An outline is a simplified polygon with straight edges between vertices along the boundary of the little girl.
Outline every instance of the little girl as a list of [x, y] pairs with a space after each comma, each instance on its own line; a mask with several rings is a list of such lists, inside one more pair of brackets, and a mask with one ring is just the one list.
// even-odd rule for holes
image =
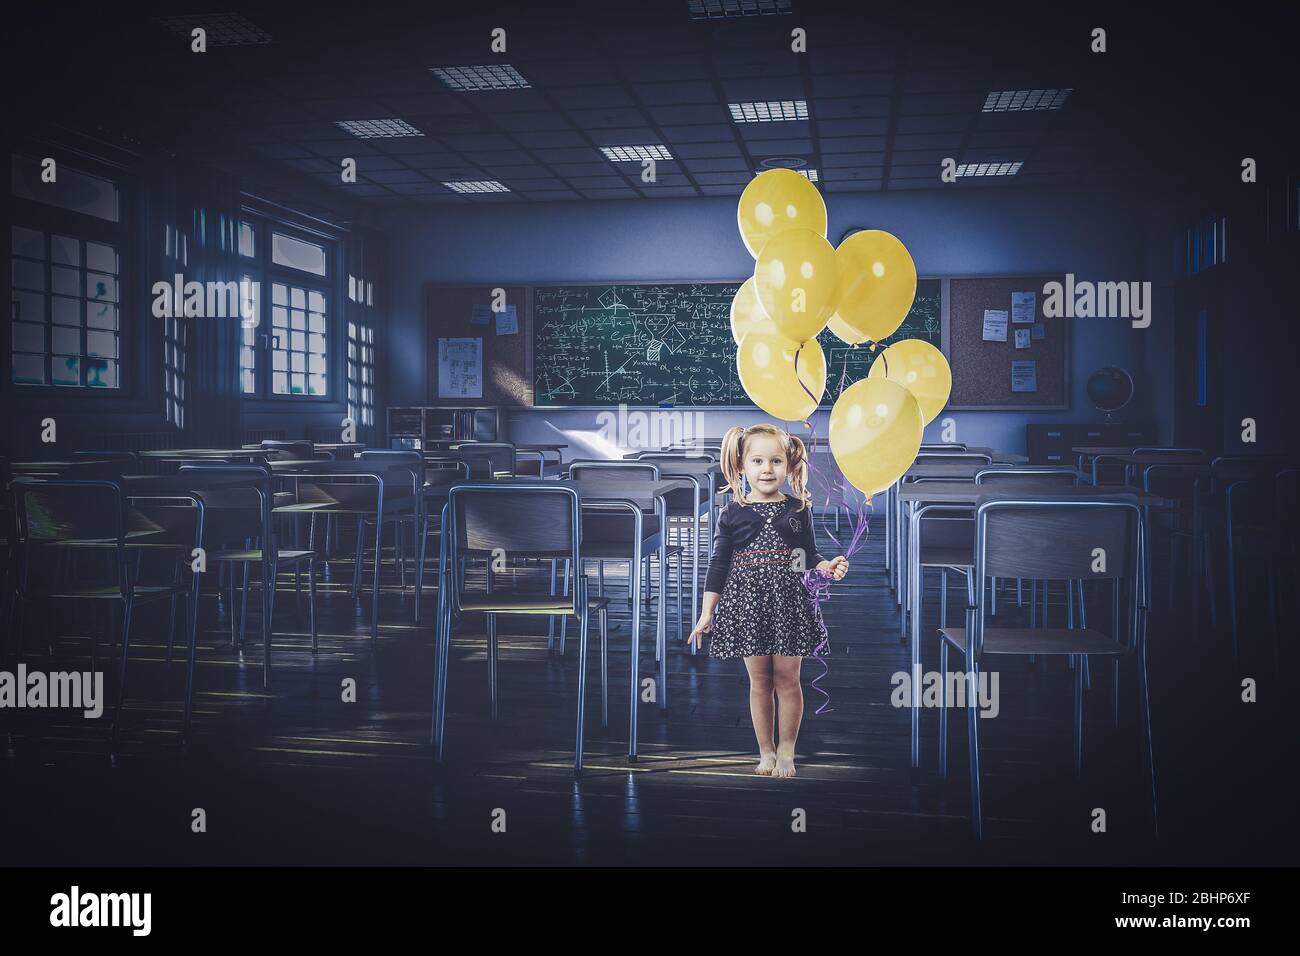
[[[719, 658], [743, 657], [750, 678], [750, 710], [761, 756], [754, 773], [784, 777], [794, 776], [795, 746], [804, 707], [800, 675], [802, 661], [828, 636], [815, 615], [811, 599], [802, 583], [802, 572], [815, 568], [835, 580], [843, 579], [850, 564], [843, 555], [824, 561], [815, 549], [812, 515], [806, 490], [808, 475], [807, 453], [802, 440], [771, 424], [729, 428], [722, 442], [721, 465], [734, 499], [723, 508], [715, 526], [712, 558], [707, 573], [702, 613], [688, 641], [702, 647], [703, 633], [711, 633], [710, 655]], [[780, 710], [779, 743], [774, 742], [774, 694]], [[779, 491], [787, 477], [794, 499]], [[749, 478], [750, 494], [744, 496], [741, 475]]]

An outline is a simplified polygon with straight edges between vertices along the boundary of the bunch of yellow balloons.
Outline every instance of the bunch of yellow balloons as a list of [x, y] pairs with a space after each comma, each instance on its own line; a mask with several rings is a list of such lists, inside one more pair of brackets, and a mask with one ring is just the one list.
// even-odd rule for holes
[[[827, 240], [827, 207], [812, 182], [790, 169], [772, 169], [754, 178], [740, 196], [737, 217], [741, 238], [755, 261], [754, 274], [739, 288], [731, 307], [731, 330], [737, 344], [737, 370], [744, 389], [757, 406], [780, 420], [807, 420], [819, 404], [826, 385], [826, 359], [816, 336], [826, 327], [847, 344], [877, 343], [898, 330], [912, 305], [918, 281], [913, 260], [901, 240], [879, 229], [855, 232], [835, 248]], [[830, 411], [830, 449], [847, 480], [869, 496], [891, 486], [908, 468], [919, 450], [924, 426], [946, 405], [951, 387], [950, 369], [941, 351], [921, 340], [902, 340], [881, 352], [866, 378], [845, 389]]]

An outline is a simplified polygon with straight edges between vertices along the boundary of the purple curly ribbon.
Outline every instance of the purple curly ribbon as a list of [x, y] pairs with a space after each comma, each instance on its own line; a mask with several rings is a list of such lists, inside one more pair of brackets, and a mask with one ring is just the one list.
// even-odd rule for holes
[[[829, 598], [830, 573], [814, 568], [803, 572], [801, 582], [812, 602], [814, 617], [824, 635], [827, 631], [823, 620], [821, 604]], [[829, 522], [824, 522], [824, 529], [846, 558], [851, 557], [859, 548], [869, 526], [869, 519], [864, 513], [869, 499], [865, 498], [859, 503], [856, 516], [850, 521], [853, 532], [847, 549], [830, 528]], [[829, 711], [830, 694], [818, 684], [830, 671], [826, 654], [829, 636], [824, 636], [811, 655], [823, 666], [823, 672], [810, 682], [811, 686], [826, 698], [815, 712], [818, 716]], [[823, 509], [829, 505], [832, 489], [843, 492], [844, 488], [838, 468], [827, 484]], [[798, 377], [798, 363], [802, 345], [794, 357], [796, 379], [807, 394], [817, 403], [818, 399]], [[847, 367], [847, 356], [846, 352], [838, 390], [842, 393]], [[807, 463], [810, 480], [814, 474], [813, 454], [808, 454]], [[815, 438], [815, 424], [809, 422], [809, 439]]]

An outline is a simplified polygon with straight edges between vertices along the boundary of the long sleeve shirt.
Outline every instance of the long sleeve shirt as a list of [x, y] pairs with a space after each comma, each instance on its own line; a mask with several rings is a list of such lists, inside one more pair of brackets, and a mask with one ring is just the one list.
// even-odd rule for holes
[[[721, 511], [714, 530], [713, 551], [706, 577], [705, 592], [722, 593], [732, 564], [733, 555], [747, 547], [758, 535], [764, 524], [764, 518], [751, 508], [739, 505], [732, 499]], [[805, 569], [815, 568], [824, 559], [816, 550], [811, 505], [799, 512], [797, 499], [786, 497], [786, 507], [773, 519], [772, 526], [789, 548], [803, 550]]]

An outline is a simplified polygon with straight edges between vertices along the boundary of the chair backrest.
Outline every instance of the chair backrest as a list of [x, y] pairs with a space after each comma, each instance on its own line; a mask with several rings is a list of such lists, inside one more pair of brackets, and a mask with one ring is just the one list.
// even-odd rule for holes
[[1190, 504], [1198, 492], [1200, 484], [1198, 471], [1172, 461], [1168, 464], [1146, 466], [1142, 471], [1142, 488], [1148, 493], [1162, 497], [1171, 502], [1182, 504]]
[[504, 473], [513, 476], [517, 475], [517, 455], [514, 443], [502, 442], [462, 442], [451, 446], [449, 450], [467, 459], [488, 459], [494, 477], [498, 473]]
[[[1122, 580], [1128, 585], [1129, 647], [1145, 638], [1140, 617], [1145, 608], [1143, 563], [1145, 552], [1138, 505], [1134, 501], [1082, 499], [1052, 501], [1029, 498], [986, 502], [976, 509], [975, 567], [976, 599], [969, 643], [977, 660], [982, 653], [989, 589], [982, 584], [989, 577], [1013, 578], [1111, 580], [1118, 596]], [[1121, 634], [1110, 635], [1118, 642]]]
[[703, 459], [718, 461], [721, 453], [720, 448], [716, 451], [709, 449], [682, 448], [680, 449], [642, 451], [630, 454], [625, 460], [658, 460], [671, 461], [685, 459]]
[[[1139, 510], [1134, 502], [1082, 499], [1052, 501], [1027, 497], [1023, 499], [986, 502], [976, 510], [976, 555], [986, 577], [1061, 579], [1081, 578], [1087, 580], [1127, 577], [1136, 566]], [[1098, 549], [1104, 550], [1104, 561], [1099, 561]]]
[[915, 465], [932, 464], [992, 464], [992, 458], [988, 454], [964, 452], [938, 452], [918, 453], [915, 460]]
[[580, 518], [578, 493], [571, 487], [539, 483], [535, 485], [500, 484], [496, 486], [458, 485], [450, 488], [448, 503], [454, 527], [451, 539], [453, 560], [457, 553], [491, 554], [500, 548], [506, 555], [521, 554], [572, 558], [580, 568]]
[[190, 487], [212, 510], [206, 529], [207, 540], [215, 544], [228, 544], [245, 538], [256, 537], [268, 540], [272, 530], [271, 520], [273, 501], [271, 485], [273, 475], [268, 465], [255, 463], [208, 462], [181, 466], [177, 474], [193, 483]]
[[568, 465], [568, 476], [573, 480], [602, 476], [609, 477], [612, 473], [619, 477], [646, 477], [658, 480], [660, 476], [660, 468], [653, 462], [634, 460], [575, 460]]
[[1274, 497], [1275, 483], [1259, 476], [1232, 482], [1226, 489], [1226, 503], [1229, 534], [1256, 531], [1263, 529], [1271, 530], [1275, 527], [1276, 513]]
[[963, 452], [967, 451], [968, 447], [965, 443], [922, 443], [920, 447], [920, 452]]
[[1074, 469], [1052, 466], [1022, 466], [1024, 467], [988, 469], [977, 472], [975, 479], [975, 484], [1008, 487], [1038, 487], [1057, 484], [1065, 486], [1078, 485], [1079, 473]]
[[1134, 447], [1133, 455], [1165, 456], [1174, 457], [1205, 457], [1204, 449], [1197, 448], [1162, 446], [1149, 446], [1145, 447]]
[[112, 556], [112, 577], [124, 598], [131, 588], [129, 577], [134, 563], [127, 560], [125, 552], [126, 520], [125, 500], [119, 483], [111, 480], [35, 480], [20, 478], [11, 484], [15, 503], [18, 564], [15, 581], [20, 594], [26, 594], [56, 573], [47, 562], [41, 565], [41, 556], [78, 542], [100, 542]]
[[285, 459], [296, 460], [311, 460], [315, 459], [314, 443], [306, 440], [291, 440], [287, 441], [268, 439], [261, 442], [259, 447], [269, 452], [279, 452]]

